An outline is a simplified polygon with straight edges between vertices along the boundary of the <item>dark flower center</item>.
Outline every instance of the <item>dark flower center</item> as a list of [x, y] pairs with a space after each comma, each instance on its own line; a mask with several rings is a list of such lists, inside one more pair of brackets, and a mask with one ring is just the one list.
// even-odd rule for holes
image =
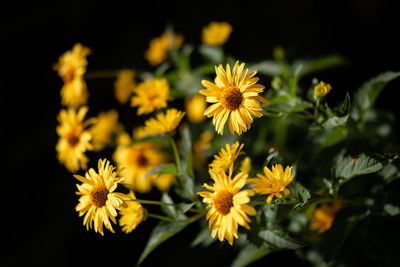
[[217, 194], [213, 199], [214, 206], [218, 212], [222, 214], [223, 215], [225, 215], [229, 213], [231, 208], [233, 205], [233, 195], [229, 192], [227, 190], [223, 190], [217, 193]]

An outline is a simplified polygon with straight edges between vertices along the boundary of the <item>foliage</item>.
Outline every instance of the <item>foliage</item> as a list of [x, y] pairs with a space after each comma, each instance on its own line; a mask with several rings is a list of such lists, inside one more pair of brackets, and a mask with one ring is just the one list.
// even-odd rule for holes
[[[252, 161], [249, 177], [256, 177], [256, 173], [263, 173], [263, 168], [279, 164], [292, 166], [294, 179], [288, 186], [290, 193], [274, 200], [271, 205], [267, 205], [263, 195], [254, 195], [249, 204], [257, 209], [257, 215], [251, 218], [250, 230], [239, 228], [239, 238], [234, 245], [239, 251], [236, 258], [232, 259], [232, 266], [245, 266], [275, 251], [294, 250], [298, 256], [320, 266], [353, 265], [356, 257], [366, 257], [361, 261], [379, 263], [387, 254], [370, 253], [376, 246], [366, 246], [363, 254], [354, 254], [350, 246], [345, 243], [354, 244], [356, 239], [372, 242], [366, 235], [384, 220], [399, 223], [400, 200], [396, 191], [391, 188], [399, 187], [400, 168], [393, 115], [375, 108], [374, 104], [387, 84], [400, 76], [400, 72], [389, 71], [378, 75], [365, 83], [352, 94], [335, 87], [335, 82], [331, 81], [333, 91], [341, 94], [339, 103], [332, 103], [329, 94], [321, 98], [315, 95], [314, 88], [318, 83], [318, 72], [335, 67], [343, 67], [347, 61], [337, 54], [315, 59], [299, 59], [289, 63], [283, 55], [272, 59], [261, 60], [247, 65], [250, 71], [257, 70], [262, 81], [271, 81], [271, 86], [267, 85], [263, 95], [271, 104], [262, 106], [264, 116], [254, 120], [249, 131], [239, 135], [224, 131], [224, 135], [214, 134], [208, 145], [198, 152], [196, 145], [203, 132], [214, 131], [209, 118], [200, 123], [192, 123], [186, 118], [176, 130], [170, 133], [145, 137], [131, 142], [149, 142], [161, 145], [173, 159], [147, 171], [145, 177], [160, 177], [167, 174], [176, 176], [176, 180], [170, 190], [159, 194], [160, 200], [149, 200], [144, 193], [136, 200], [144, 205], [159, 205], [161, 214], [154, 214], [147, 211], [147, 219], [160, 219], [151, 233], [138, 262], [142, 263], [157, 247], [193, 223], [198, 223], [198, 234], [192, 243], [193, 249], [200, 245], [207, 246], [219, 240], [210, 238], [211, 233], [206, 222], [206, 207], [196, 193], [202, 190], [201, 185], [210, 181], [207, 171], [213, 155], [228, 144], [238, 141], [244, 145], [243, 151]], [[214, 65], [230, 63], [232, 68], [236, 61], [234, 57], [226, 55], [222, 45], [193, 45], [184, 43], [182, 47], [172, 46], [168, 49], [166, 61], [150, 71], [135, 70], [141, 81], [156, 78], [166, 78], [169, 84], [171, 101], [168, 106], [182, 108], [189, 97], [196, 95], [202, 87], [201, 80], [214, 81]], [[334, 223], [322, 231], [313, 227], [318, 209], [325, 204], [329, 205], [340, 203], [340, 208], [329, 215]], [[200, 55], [204, 61], [198, 66], [192, 66], [191, 58]], [[118, 134], [116, 130], [108, 144], [114, 150]], [[239, 155], [233, 168], [236, 172], [244, 155]], [[383, 238], [393, 236], [384, 229], [378, 229]], [[88, 72], [86, 78], [103, 78], [94, 72]], [[166, 31], [170, 39], [174, 39], [174, 31], [170, 28]], [[145, 116], [134, 119], [140, 125], [145, 121]], [[199, 152], [206, 160], [202, 162]], [[354, 230], [360, 227], [366, 228], [359, 231]]]

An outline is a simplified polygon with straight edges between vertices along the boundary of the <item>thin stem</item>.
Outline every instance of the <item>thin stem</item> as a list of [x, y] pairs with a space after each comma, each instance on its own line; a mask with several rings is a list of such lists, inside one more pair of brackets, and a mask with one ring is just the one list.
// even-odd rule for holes
[[181, 180], [181, 173], [182, 173], [180, 161], [179, 153], [174, 140], [172, 136], [169, 136], [169, 138], [173, 151], [176, 164], [177, 168], [178, 174], [177, 174], [180, 178]]
[[248, 203], [250, 205], [266, 205], [266, 201], [256, 201]]
[[160, 201], [149, 200], [137, 199], [131, 199], [127, 201], [133, 201], [138, 202], [142, 204], [154, 205], [165, 206], [178, 206], [178, 204], [172, 203], [168, 203]]
[[156, 214], [150, 213], [148, 211], [147, 216], [153, 218], [154, 218], [165, 221], [170, 222], [174, 222], [179, 221], [168, 217]]

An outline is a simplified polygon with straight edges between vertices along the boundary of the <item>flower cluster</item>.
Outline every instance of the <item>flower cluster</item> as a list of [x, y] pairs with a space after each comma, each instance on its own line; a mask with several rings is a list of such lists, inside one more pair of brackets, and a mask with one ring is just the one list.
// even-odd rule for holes
[[[149, 48], [143, 53], [152, 71], [125, 69], [110, 71], [87, 71], [88, 57], [93, 51], [79, 43], [63, 54], [54, 66], [63, 83], [60, 91], [62, 108], [57, 116], [58, 124], [56, 131], [59, 137], [56, 147], [57, 159], [79, 181], [76, 193], [79, 197], [76, 209], [86, 228], [104, 235], [104, 227], [114, 233], [113, 224], [120, 226], [122, 231], [128, 234], [150, 219], [159, 220], [139, 260], [139, 264], [160, 244], [189, 225], [202, 219], [201, 228], [192, 245], [206, 245], [219, 241], [242, 249], [234, 265], [246, 265], [263, 255], [282, 249], [299, 249], [297, 255], [314, 262], [316, 253], [325, 262], [325, 255], [319, 254], [327, 231], [342, 231], [334, 222], [341, 220], [347, 231], [374, 211], [389, 217], [399, 213], [395, 204], [384, 202], [390, 198], [383, 188], [398, 178], [397, 156], [383, 149], [391, 130], [385, 118], [373, 109], [373, 104], [383, 87], [390, 81], [400, 76], [400, 73], [388, 72], [374, 78], [357, 91], [351, 106], [348, 92], [341, 104], [332, 108], [326, 100], [333, 86], [314, 78], [305, 89], [298, 81], [317, 70], [340, 65], [344, 62], [343, 58], [330, 56], [316, 61], [298, 60], [292, 64], [287, 61], [284, 48], [278, 45], [273, 52], [273, 59], [247, 64], [223, 52], [233, 30], [228, 22], [210, 22], [199, 35], [203, 43], [197, 46], [187, 43], [182, 34], [175, 33], [171, 27], [149, 42]], [[113, 80], [116, 107], [93, 115], [88, 103], [92, 79], [109, 79]], [[351, 187], [341, 191], [342, 186], [354, 178], [366, 174], [379, 176], [382, 182], [366, 193], [361, 191], [366, 187]], [[195, 50], [202, 56], [204, 63], [199, 66], [192, 66], [191, 55]], [[125, 122], [127, 108], [132, 110], [134, 125]], [[343, 219], [343, 213], [354, 209], [356, 216]], [[159, 206], [160, 213], [154, 213], [147, 205]], [[358, 149], [366, 140], [371, 140], [366, 150]], [[94, 157], [98, 169], [90, 168]], [[161, 198], [149, 200], [150, 193]], [[377, 151], [374, 157], [365, 151]], [[372, 201], [381, 196], [385, 201]]]

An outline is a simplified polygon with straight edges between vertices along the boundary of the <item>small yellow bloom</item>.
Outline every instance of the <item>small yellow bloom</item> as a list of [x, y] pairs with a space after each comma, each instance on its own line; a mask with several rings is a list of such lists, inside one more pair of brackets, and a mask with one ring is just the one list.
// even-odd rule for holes
[[153, 184], [160, 188], [163, 191], [167, 191], [175, 180], [175, 176], [170, 177], [170, 174], [161, 174], [163, 175], [154, 174], [146, 177], [147, 172], [160, 165], [168, 162], [168, 157], [160, 151], [160, 148], [157, 144], [142, 142], [140, 143], [135, 143], [129, 146], [118, 146], [113, 155], [113, 158], [119, 167], [124, 168], [120, 171], [124, 178], [125, 176], [124, 186], [132, 190], [142, 193], [148, 193], [152, 188]]
[[102, 112], [97, 116], [97, 120], [95, 124], [89, 129], [92, 135], [93, 150], [98, 151], [102, 150], [107, 144], [110, 141], [112, 133], [117, 129], [118, 125], [118, 112], [115, 110], [111, 110], [107, 112]]
[[[127, 205], [127, 207], [121, 210], [120, 213], [121, 216], [119, 220], [119, 224], [122, 228], [122, 229], [125, 233], [129, 233], [132, 232], [143, 219], [143, 208], [141, 204], [137, 201], [126, 201]], [[131, 199], [136, 199], [135, 194], [131, 190], [127, 196]]]
[[210, 168], [219, 169], [226, 173], [227, 169], [232, 174], [234, 162], [240, 154], [244, 154], [241, 151], [244, 145], [245, 144], [240, 144], [238, 141], [232, 145], [226, 144], [226, 149], [222, 148], [218, 155], [214, 155], [214, 159], [209, 166]]
[[[171, 48], [171, 44], [170, 37], [166, 32], [159, 37], [155, 38], [150, 41], [150, 44], [148, 49], [145, 54], [145, 56], [148, 61], [151, 65], [156, 66], [162, 63], [166, 58], [168, 50]], [[180, 48], [183, 42], [183, 36], [178, 34], [174, 34], [173, 37], [174, 45], [178, 48]]]
[[319, 99], [320, 99], [327, 95], [331, 90], [332, 89], [330, 84], [326, 83], [322, 81], [319, 84], [314, 87], [314, 93], [316, 98]]
[[185, 114], [185, 112], [179, 111], [177, 109], [171, 108], [173, 109], [168, 109], [165, 114], [163, 113], [158, 113], [155, 118], [150, 118], [149, 120], [145, 121], [145, 131], [151, 134], [165, 134], [171, 132], [176, 129]]
[[73, 46], [72, 50], [66, 52], [59, 58], [59, 62], [54, 65], [54, 69], [58, 71], [58, 75], [62, 78], [64, 84], [60, 92], [62, 100], [62, 105], [75, 107], [86, 104], [88, 96], [87, 86], [83, 78], [83, 76], [86, 71], [87, 62], [86, 58], [91, 52], [89, 48], [82, 46], [79, 42]]
[[209, 227], [212, 228], [212, 238], [214, 238], [218, 231], [218, 239], [222, 242], [225, 238], [232, 246], [234, 238], [238, 238], [238, 224], [248, 229], [251, 229], [249, 224], [251, 221], [247, 215], [255, 216], [257, 213], [255, 209], [247, 205], [250, 201], [250, 197], [254, 193], [250, 190], [241, 190], [246, 183], [247, 174], [241, 173], [238, 174], [232, 179], [223, 172], [219, 170], [210, 169], [209, 172], [211, 177], [214, 181], [214, 185], [210, 187], [207, 183], [202, 186], [213, 192], [204, 191], [196, 193], [203, 197], [203, 202], [207, 204], [209, 209], [206, 218], [209, 222]]
[[115, 91], [114, 89], [114, 91], [116, 99], [122, 104], [126, 104], [134, 90], [136, 85], [134, 78], [136, 73], [132, 70], [128, 69], [124, 69], [120, 71], [119, 71], [117, 75], [117, 78], [114, 84]]
[[315, 210], [312, 216], [311, 221], [311, 229], [316, 230], [320, 233], [324, 232], [330, 228], [334, 220], [335, 215], [343, 206], [340, 202], [336, 202], [332, 204], [323, 204]]
[[207, 107], [206, 100], [205, 102], [205, 97], [201, 95], [196, 95], [186, 99], [185, 105], [188, 118], [189, 121], [193, 123], [200, 123], [204, 121], [206, 117], [204, 116], [204, 112]]
[[249, 171], [250, 173], [252, 167], [251, 164], [251, 160], [249, 156], [246, 156], [242, 161], [240, 167], [240, 171], [244, 173], [249, 174]]
[[261, 112], [262, 108], [259, 102], [262, 102], [268, 105], [269, 102], [258, 94], [263, 92], [265, 87], [257, 83], [259, 79], [255, 77], [256, 71], [248, 73], [248, 69], [244, 70], [245, 63], [239, 64], [238, 60], [232, 70], [228, 63], [226, 66], [226, 72], [221, 65], [215, 67], [216, 75], [215, 84], [206, 80], [202, 80], [202, 85], [207, 88], [200, 90], [200, 94], [206, 96], [206, 101], [213, 104], [206, 109], [204, 113], [208, 118], [213, 117], [213, 123], [218, 133], [222, 135], [224, 130], [224, 126], [227, 120], [229, 121], [229, 129], [232, 135], [235, 132], [240, 135], [249, 129], [253, 121], [252, 116], [257, 117], [263, 116]]
[[285, 51], [283, 47], [281, 46], [276, 46], [275, 48], [274, 46], [273, 55], [274, 59], [280, 61], [284, 60], [285, 56]]
[[135, 94], [131, 99], [131, 107], [139, 107], [136, 114], [141, 115], [150, 113], [157, 109], [163, 108], [167, 106], [167, 101], [169, 97], [169, 86], [167, 80], [163, 78], [164, 79], [153, 79], [140, 83], [136, 88], [134, 92]]
[[56, 129], [59, 139], [56, 146], [57, 156], [58, 160], [71, 172], [75, 172], [81, 168], [86, 170], [88, 159], [85, 153], [88, 150], [92, 150], [93, 146], [90, 142], [92, 138], [90, 131], [86, 129], [90, 121], [84, 122], [84, 118], [88, 110], [88, 106], [85, 106], [80, 108], [77, 112], [72, 107], [67, 110], [61, 110], [57, 117], [59, 124]]
[[202, 31], [202, 41], [204, 44], [211, 45], [223, 45], [227, 40], [232, 31], [232, 27], [229, 23], [223, 22], [211, 22], [208, 26], [204, 27]]
[[115, 217], [118, 215], [116, 210], [120, 210], [128, 206], [125, 201], [128, 199], [126, 195], [114, 191], [123, 179], [118, 177], [118, 172], [114, 171], [115, 169], [108, 160], [98, 160], [98, 173], [92, 168], [87, 171], [85, 177], [78, 175], [73, 176], [83, 184], [77, 184], [78, 192], [75, 193], [80, 196], [79, 203], [76, 207], [76, 211], [79, 212], [79, 216], [85, 215], [83, 222], [87, 229], [88, 230], [93, 227], [95, 231], [103, 235], [103, 225], [112, 232], [115, 233], [109, 219], [116, 225]]
[[286, 195], [290, 195], [290, 190], [286, 188], [289, 183], [293, 180], [293, 176], [291, 174], [292, 167], [287, 166], [284, 171], [281, 164], [277, 164], [272, 167], [272, 172], [268, 167], [264, 167], [264, 172], [266, 176], [260, 174], [256, 174], [258, 178], [253, 178], [248, 180], [248, 182], [253, 182], [252, 188], [259, 194], [269, 194], [266, 201], [267, 205], [271, 204], [273, 197], [280, 198], [282, 197], [281, 192], [285, 193]]

